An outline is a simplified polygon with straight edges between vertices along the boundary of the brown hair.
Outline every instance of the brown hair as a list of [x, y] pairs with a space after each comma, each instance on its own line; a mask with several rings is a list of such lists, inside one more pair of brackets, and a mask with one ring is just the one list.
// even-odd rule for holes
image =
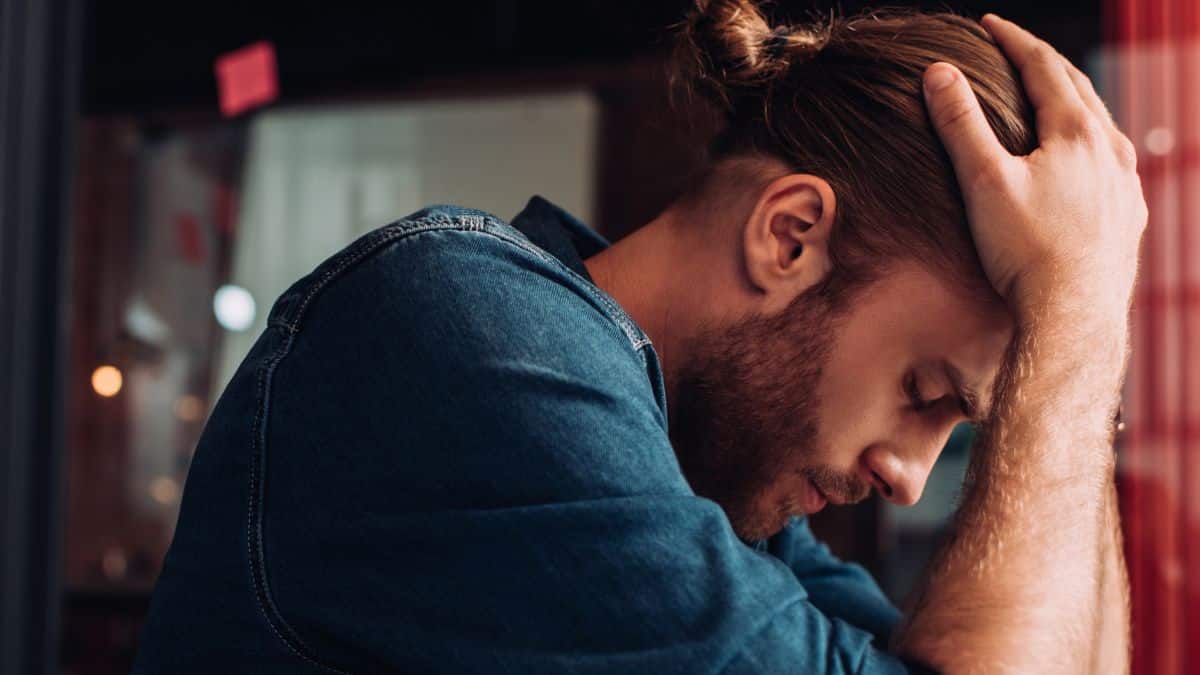
[[[676, 52], [676, 80], [712, 101], [724, 116], [724, 130], [712, 145], [708, 180], [739, 158], [767, 157], [782, 161], [794, 172], [815, 174], [828, 181], [839, 200], [830, 247], [835, 269], [828, 283], [852, 286], [876, 277], [889, 261], [905, 256], [950, 274], [949, 279], [979, 291], [987, 284], [971, 241], [961, 194], [948, 158], [929, 121], [921, 89], [924, 69], [938, 60], [954, 64], [966, 75], [1001, 143], [1013, 154], [1028, 154], [1037, 146], [1032, 112], [1011, 66], [977, 21], [953, 14], [894, 9], [867, 12], [848, 18], [828, 16], [792, 25], [773, 26], [753, 0], [699, 0], [680, 28]], [[702, 177], [694, 192], [709, 193], [712, 183]]]

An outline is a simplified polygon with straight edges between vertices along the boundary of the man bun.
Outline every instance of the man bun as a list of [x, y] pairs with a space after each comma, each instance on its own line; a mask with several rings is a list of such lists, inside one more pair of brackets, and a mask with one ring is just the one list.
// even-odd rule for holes
[[[1011, 155], [1027, 155], [1037, 147], [1035, 116], [1012, 65], [977, 20], [952, 13], [900, 8], [873, 9], [850, 15], [807, 16], [797, 25], [775, 25], [760, 8], [770, 8], [769, 0], [695, 0], [690, 13], [678, 29], [675, 93], [693, 99], [697, 93], [717, 104], [716, 132], [708, 146], [708, 162], [684, 196], [699, 218], [735, 201], [741, 209], [783, 170], [822, 177], [838, 197], [834, 223], [827, 247], [833, 266], [825, 290], [859, 287], [887, 271], [889, 262], [908, 258], [940, 272], [958, 287], [989, 297], [994, 294], [979, 262], [953, 166], [930, 121], [922, 90], [923, 73], [934, 62], [948, 62], [960, 68], [998, 140]], [[689, 114], [711, 112], [687, 100]]]
[[817, 55], [829, 40], [830, 26], [817, 24], [772, 26], [755, 0], [696, 0], [695, 4], [679, 27], [676, 48], [676, 77], [682, 79], [685, 87], [708, 98], [731, 117], [743, 101], [752, 100], [760, 104], [771, 83], [794, 66], [805, 62]]

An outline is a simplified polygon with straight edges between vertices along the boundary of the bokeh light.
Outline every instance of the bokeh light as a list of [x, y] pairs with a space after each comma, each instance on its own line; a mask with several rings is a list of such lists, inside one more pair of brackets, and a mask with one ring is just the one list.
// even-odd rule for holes
[[1175, 139], [1174, 134], [1170, 128], [1164, 127], [1154, 127], [1147, 132], [1144, 139], [1144, 144], [1148, 152], [1154, 155], [1161, 156], [1169, 154], [1175, 145]]
[[181, 421], [188, 422], [196, 422], [202, 419], [205, 411], [203, 402], [198, 396], [191, 394], [184, 394], [177, 399], [175, 403], [174, 410], [176, 415]]
[[174, 505], [178, 500], [181, 492], [179, 484], [175, 479], [165, 476], [161, 476], [154, 479], [149, 486], [149, 495], [157, 502], [165, 506]]
[[123, 383], [123, 377], [121, 371], [113, 365], [103, 365], [96, 368], [93, 372], [91, 378], [91, 383], [95, 392], [101, 396], [106, 397], [111, 397], [116, 395], [121, 390]]
[[256, 313], [256, 304], [252, 295], [246, 289], [236, 285], [229, 284], [221, 286], [214, 295], [213, 304], [214, 313], [219, 324], [227, 330], [238, 332], [246, 330], [253, 324]]

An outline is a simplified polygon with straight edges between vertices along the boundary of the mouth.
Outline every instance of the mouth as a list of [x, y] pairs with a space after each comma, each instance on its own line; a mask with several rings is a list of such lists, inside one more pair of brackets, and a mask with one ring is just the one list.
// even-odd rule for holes
[[806, 514], [810, 515], [820, 511], [830, 502], [827, 497], [811, 480], [806, 478], [807, 483], [809, 488], [806, 492], [803, 507]]

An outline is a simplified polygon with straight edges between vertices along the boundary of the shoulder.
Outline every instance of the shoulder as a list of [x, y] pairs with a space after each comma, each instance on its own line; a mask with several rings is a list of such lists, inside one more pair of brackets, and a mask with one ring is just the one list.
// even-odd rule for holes
[[534, 320], [579, 322], [626, 339], [632, 352], [649, 342], [612, 299], [502, 219], [486, 212], [453, 205], [434, 205], [368, 233], [334, 255], [289, 288], [272, 308], [269, 322], [298, 332], [320, 304], [352, 302], [366, 313], [404, 309], [411, 318], [427, 313], [429, 319], [455, 319], [496, 332], [530, 326]]
[[[468, 210], [437, 208], [373, 232], [329, 260], [289, 291], [272, 311], [271, 326], [289, 336], [275, 371], [272, 410], [276, 443], [290, 447], [355, 448], [355, 454], [380, 453], [379, 465], [394, 466], [402, 447], [422, 485], [405, 484], [408, 497], [424, 505], [458, 503], [521, 503], [660, 489], [666, 483], [678, 488], [665, 420], [646, 359], [587, 282], [495, 217]], [[327, 482], [339, 471], [332, 466], [321, 474]]]

